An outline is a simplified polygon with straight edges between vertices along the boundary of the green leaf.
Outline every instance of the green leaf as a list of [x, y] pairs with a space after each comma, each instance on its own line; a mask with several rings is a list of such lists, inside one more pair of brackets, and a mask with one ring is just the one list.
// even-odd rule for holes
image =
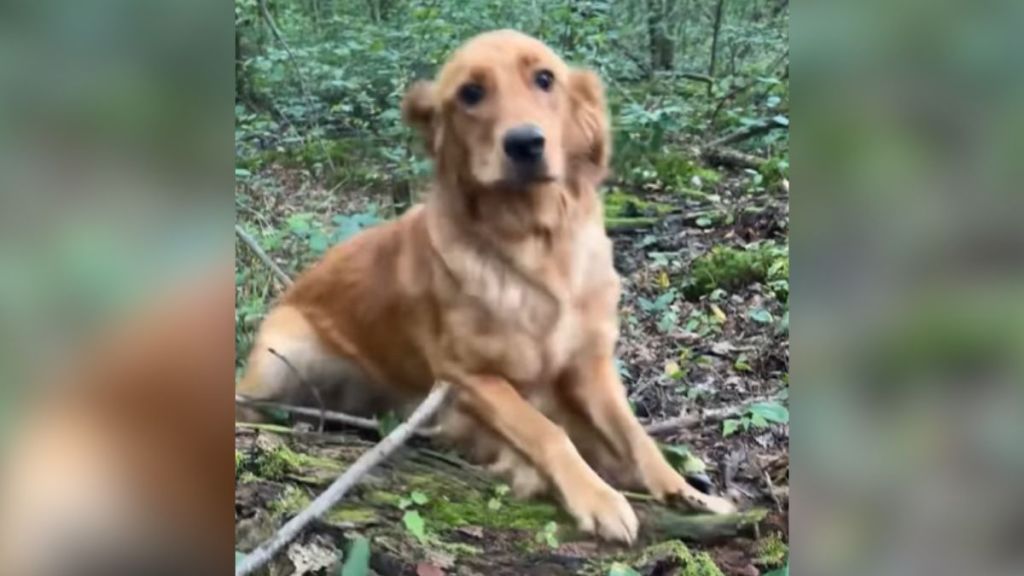
[[768, 426], [768, 421], [764, 417], [759, 414], [752, 414], [750, 421], [752, 425], [758, 428], [764, 428]]
[[769, 311], [763, 308], [757, 308], [752, 310], [748, 314], [749, 318], [754, 321], [759, 323], [766, 324], [773, 322], [773, 317]]
[[607, 576], [641, 576], [638, 572], [626, 565], [621, 563], [614, 563], [610, 568]]
[[723, 422], [723, 435], [726, 437], [730, 436], [736, 432], [740, 424], [740, 420], [736, 419], [728, 419]]
[[309, 244], [312, 251], [318, 254], [321, 254], [325, 252], [328, 246], [328, 238], [319, 230], [314, 230], [311, 234]]
[[488, 510], [495, 511], [499, 510], [502, 506], [502, 503], [497, 497], [493, 497], [488, 500]]
[[403, 516], [403, 522], [406, 528], [419, 542], [424, 543], [426, 536], [424, 520], [418, 511], [412, 510], [406, 512]]
[[390, 434], [400, 423], [400, 421], [394, 412], [388, 412], [379, 418], [378, 428], [379, 426], [379, 433], [382, 438]]
[[788, 560], [784, 567], [774, 570], [763, 575], [764, 576], [789, 576], [789, 565]]
[[359, 536], [354, 539], [349, 547], [345, 560], [339, 576], [366, 576], [369, 572], [370, 549], [369, 542], [365, 537]]
[[410, 495], [412, 502], [418, 505], [423, 505], [429, 502], [429, 497], [424, 493], [420, 491], [413, 491]]
[[789, 120], [786, 116], [780, 115], [776, 115], [771, 119], [776, 123], [783, 126], [789, 126]]
[[789, 422], [789, 413], [788, 409], [777, 402], [770, 401], [766, 402], [759, 402], [751, 405], [748, 410], [752, 416], [758, 416], [770, 422], [785, 424]]
[[290, 230], [295, 234], [301, 237], [305, 237], [309, 233], [310, 227], [309, 218], [310, 220], [310, 214], [293, 214], [288, 218], [287, 223]]
[[236, 550], [235, 555], [235, 565], [237, 566], [246, 558], [246, 554], [240, 551]]

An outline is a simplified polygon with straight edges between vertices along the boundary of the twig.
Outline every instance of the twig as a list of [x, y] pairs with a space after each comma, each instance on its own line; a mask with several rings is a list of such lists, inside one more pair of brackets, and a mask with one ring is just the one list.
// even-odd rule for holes
[[653, 435], [668, 434], [695, 427], [702, 424], [711, 423], [716, 423], [725, 419], [743, 414], [751, 404], [773, 400], [774, 396], [763, 396], [750, 399], [740, 405], [704, 411], [700, 416], [686, 414], [660, 421], [647, 424], [644, 428], [647, 433]]
[[250, 235], [241, 228], [241, 226], [236, 224], [235, 229], [236, 233], [239, 237], [254, 253], [262, 262], [268, 266], [279, 280], [286, 286], [291, 286], [293, 283], [292, 279], [278, 266]]
[[762, 470], [762, 474], [768, 489], [769, 495], [775, 505], [777, 510], [780, 514], [783, 513], [783, 508], [780, 500], [778, 496], [773, 482], [767, 470]]
[[235, 576], [245, 576], [251, 574], [265, 565], [285, 546], [297, 537], [302, 530], [312, 521], [320, 517], [344, 497], [347, 492], [369, 471], [384, 460], [405, 443], [418, 426], [435, 414], [447, 397], [450, 386], [447, 382], [439, 381], [431, 392], [406, 421], [397, 427], [379, 443], [366, 452], [305, 509], [282, 526], [273, 537], [248, 554], [235, 569]]
[[325, 421], [326, 406], [320, 393], [314, 384], [306, 380], [294, 365], [288, 359], [273, 348], [267, 347], [268, 352], [280, 359], [294, 374], [300, 384], [308, 388], [312, 393], [320, 409], [318, 431], [323, 434]]
[[298, 415], [316, 417], [322, 416], [324, 421], [343, 424], [362, 429], [376, 431], [380, 430], [379, 422], [375, 419], [355, 416], [339, 412], [325, 410], [323, 411], [313, 408], [283, 404], [269, 401], [251, 399], [236, 395], [235, 402], [240, 405], [275, 409]]

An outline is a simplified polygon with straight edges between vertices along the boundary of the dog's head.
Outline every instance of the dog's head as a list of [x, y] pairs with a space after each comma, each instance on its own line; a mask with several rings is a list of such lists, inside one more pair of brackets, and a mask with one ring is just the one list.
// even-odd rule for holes
[[516, 191], [553, 183], [573, 187], [582, 182], [595, 186], [605, 175], [610, 154], [607, 113], [602, 84], [594, 72], [570, 68], [542, 42], [513, 30], [499, 30], [478, 35], [454, 53], [433, 82], [422, 81], [412, 85], [403, 102], [403, 118], [421, 133], [443, 179], [451, 179], [458, 188]]

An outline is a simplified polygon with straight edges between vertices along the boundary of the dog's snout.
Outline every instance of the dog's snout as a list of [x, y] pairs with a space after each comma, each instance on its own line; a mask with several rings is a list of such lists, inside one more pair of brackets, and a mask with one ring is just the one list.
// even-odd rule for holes
[[503, 142], [505, 153], [515, 162], [535, 162], [541, 159], [544, 150], [545, 140], [544, 134], [538, 126], [531, 124], [525, 124], [508, 130], [505, 134]]

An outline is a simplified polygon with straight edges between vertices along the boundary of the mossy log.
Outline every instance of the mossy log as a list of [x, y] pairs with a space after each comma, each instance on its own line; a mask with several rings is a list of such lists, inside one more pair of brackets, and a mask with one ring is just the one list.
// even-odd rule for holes
[[[357, 534], [370, 539], [374, 571], [380, 574], [415, 574], [417, 565], [425, 562], [463, 574], [606, 574], [609, 562], [638, 563], [648, 547], [672, 541], [708, 543], [755, 531], [765, 512], [755, 511], [720, 517], [687, 514], [642, 497], [632, 502], [642, 522], [641, 542], [631, 549], [599, 542], [575, 530], [573, 521], [554, 503], [540, 499], [518, 501], [484, 471], [450, 454], [437, 452], [420, 444], [402, 449], [398, 456], [371, 473], [360, 486], [305, 534], [294, 546], [303, 546], [316, 539], [318, 548], [335, 546], [340, 556], [347, 540]], [[247, 552], [305, 506], [373, 441], [353, 436], [318, 436], [247, 428], [236, 431], [236, 538], [238, 550]], [[268, 573], [275, 576], [300, 573], [286, 556], [273, 563]], [[418, 537], [406, 527], [405, 516], [414, 511], [423, 520], [424, 532]]]

